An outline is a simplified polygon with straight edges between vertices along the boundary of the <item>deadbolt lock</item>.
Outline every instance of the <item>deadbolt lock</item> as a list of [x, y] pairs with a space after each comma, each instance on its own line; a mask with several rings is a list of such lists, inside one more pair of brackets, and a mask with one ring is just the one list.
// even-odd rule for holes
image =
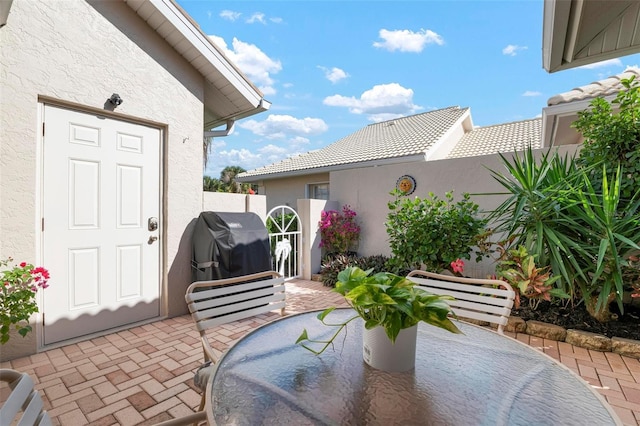
[[150, 217], [148, 220], [148, 230], [150, 231], [154, 231], [158, 229], [158, 219], [155, 217]]

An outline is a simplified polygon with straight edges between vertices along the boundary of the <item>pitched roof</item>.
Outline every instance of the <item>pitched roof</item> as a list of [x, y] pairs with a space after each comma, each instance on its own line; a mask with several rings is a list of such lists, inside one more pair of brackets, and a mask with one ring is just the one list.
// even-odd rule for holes
[[338, 168], [344, 168], [362, 163], [371, 164], [376, 161], [398, 159], [419, 156], [423, 157], [432, 146], [456, 123], [468, 115], [468, 109], [456, 106], [377, 123], [371, 124], [319, 150], [310, 152], [259, 168], [238, 175], [239, 180], [246, 181], [250, 178], [271, 178], [276, 176], [308, 173], [312, 171], [320, 172]]
[[628, 67], [624, 72], [586, 85], [575, 88], [569, 91], [554, 96], [548, 99], [547, 105], [550, 106], [577, 101], [599, 97], [603, 97], [616, 94], [623, 89], [621, 82], [622, 79], [627, 79], [633, 76], [640, 81], [640, 68], [636, 67]]
[[530, 144], [532, 148], [540, 148], [542, 139], [542, 118], [533, 119], [490, 126], [476, 128], [465, 134], [447, 157], [452, 158], [468, 157], [493, 154], [501, 152], [511, 152], [525, 150]]

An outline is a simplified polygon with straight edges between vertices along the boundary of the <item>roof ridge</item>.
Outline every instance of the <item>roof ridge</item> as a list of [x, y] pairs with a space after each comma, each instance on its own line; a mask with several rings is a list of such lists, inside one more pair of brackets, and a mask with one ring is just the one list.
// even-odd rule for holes
[[373, 126], [405, 119], [413, 118], [424, 115], [438, 112], [445, 111], [451, 109], [468, 109], [469, 107], [462, 108], [456, 104], [451, 106], [445, 107], [410, 115], [404, 116], [399, 117], [369, 124], [365, 127]]
[[475, 127], [470, 131], [472, 131], [494, 127], [505, 126], [519, 123], [523, 123], [536, 120], [542, 120], [542, 118], [540, 117], [533, 117], [535, 118], [531, 118], [522, 120], [518, 120], [504, 123], [492, 124], [493, 125], [479, 126]]
[[568, 91], [554, 95], [547, 100], [547, 106], [551, 106], [575, 101], [595, 98], [601, 96], [608, 96], [620, 91], [621, 80], [633, 76], [640, 78], [640, 67], [634, 66], [628, 66], [624, 71], [590, 83], [576, 87]]

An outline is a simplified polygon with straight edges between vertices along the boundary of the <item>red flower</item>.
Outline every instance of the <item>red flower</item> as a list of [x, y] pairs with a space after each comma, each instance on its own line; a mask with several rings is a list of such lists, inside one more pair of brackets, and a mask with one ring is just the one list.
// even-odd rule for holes
[[21, 262], [20, 265], [20, 267], [24, 268], [25, 266], [26, 268], [27, 263], [25, 262]]
[[456, 273], [462, 274], [464, 270], [464, 261], [458, 258], [457, 260], [451, 262], [450, 265], [451, 267], [453, 272]]

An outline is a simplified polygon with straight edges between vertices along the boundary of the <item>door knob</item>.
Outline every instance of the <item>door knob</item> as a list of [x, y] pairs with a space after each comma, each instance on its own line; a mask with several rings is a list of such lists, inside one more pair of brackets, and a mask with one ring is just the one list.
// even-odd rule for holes
[[154, 242], [158, 240], [158, 237], [156, 236], [150, 236], [148, 242], [149, 245], [153, 244]]

